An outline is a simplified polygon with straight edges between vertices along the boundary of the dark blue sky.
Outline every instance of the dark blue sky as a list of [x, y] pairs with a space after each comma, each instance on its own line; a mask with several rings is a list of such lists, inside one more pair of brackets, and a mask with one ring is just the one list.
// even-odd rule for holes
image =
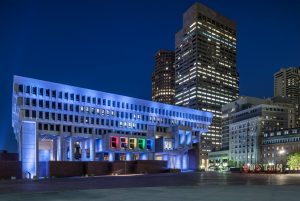
[[[151, 99], [151, 74], [154, 64], [154, 54], [159, 48], [174, 49], [174, 34], [181, 28], [183, 12], [196, 1], [194, 0], [145, 0], [77, 1], [72, 0], [58, 1], [26, 1], [0, 0], [0, 131], [0, 149], [7, 149], [11, 151], [16, 151], [16, 145], [11, 129], [11, 108], [12, 78], [14, 74], [89, 88], [146, 99]], [[261, 97], [268, 97], [273, 95], [273, 73], [283, 66], [300, 66], [300, 1], [294, 0], [247, 0], [243, 1], [233, 0], [201, 0], [201, 2], [236, 21], [238, 26], [238, 70], [240, 74], [240, 94]]]

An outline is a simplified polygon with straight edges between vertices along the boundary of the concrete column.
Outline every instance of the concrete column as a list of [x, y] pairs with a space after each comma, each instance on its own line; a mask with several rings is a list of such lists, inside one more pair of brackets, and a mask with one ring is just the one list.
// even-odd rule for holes
[[67, 153], [64, 137], [63, 131], [63, 127], [64, 126], [60, 125], [60, 131], [59, 135], [60, 141], [60, 156], [58, 157], [61, 161], [65, 161], [67, 158], [67, 156], [66, 151]]
[[74, 152], [73, 154], [74, 150], [74, 145], [73, 138], [72, 134], [69, 139], [69, 161], [73, 161], [74, 157]]
[[132, 159], [132, 153], [127, 150], [127, 152], [125, 152], [125, 155], [126, 161], [131, 161]]
[[81, 154], [81, 161], [86, 161], [86, 140], [82, 141], [78, 144], [80, 144]]
[[18, 147], [19, 153], [18, 151], [19, 155], [19, 161], [22, 161], [22, 136], [21, 129], [18, 136]]
[[24, 121], [22, 123], [21, 142], [21, 146], [22, 152], [21, 150], [22, 167], [22, 171], [25, 178], [27, 177], [28, 178], [30, 174], [31, 180], [35, 175], [38, 179], [38, 172], [39, 152], [39, 145], [38, 147], [39, 139], [39, 135], [37, 132], [36, 126], [36, 122]]
[[115, 159], [115, 153], [113, 152], [109, 152], [109, 161], [114, 161]]
[[56, 139], [57, 140], [56, 143], [56, 156], [57, 154], [56, 159], [56, 161], [60, 161], [63, 160], [62, 153], [63, 152], [62, 145], [62, 139], [61, 135], [58, 135]]
[[64, 136], [62, 134], [61, 139], [61, 159], [62, 161], [66, 161], [66, 155], [67, 157], [66, 150], [66, 141]]
[[95, 159], [95, 141], [93, 136], [90, 140], [90, 146], [89, 144], [90, 152], [90, 161], [94, 161]]

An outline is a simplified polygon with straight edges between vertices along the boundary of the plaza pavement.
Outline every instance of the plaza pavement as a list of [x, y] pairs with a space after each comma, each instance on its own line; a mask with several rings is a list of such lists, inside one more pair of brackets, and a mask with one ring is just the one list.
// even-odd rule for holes
[[[0, 181], [0, 201], [60, 201], [65, 201], [69, 200], [76, 201], [87, 200], [100, 201], [159, 201], [163, 200], [168, 201], [187, 201], [191, 200], [216, 201], [249, 201], [300, 201], [300, 175], [253, 175], [222, 173], [224, 174], [214, 173], [188, 173], [190, 174], [166, 175], [155, 175], [119, 177], [81, 178], [57, 179], [46, 180], [31, 183], [31, 181]], [[105, 181], [112, 181], [112, 183], [107, 182], [110, 188], [106, 188]], [[182, 181], [182, 179], [190, 179], [192, 181]], [[127, 187], [122, 186], [127, 183]], [[6, 189], [6, 187], [16, 189]]]

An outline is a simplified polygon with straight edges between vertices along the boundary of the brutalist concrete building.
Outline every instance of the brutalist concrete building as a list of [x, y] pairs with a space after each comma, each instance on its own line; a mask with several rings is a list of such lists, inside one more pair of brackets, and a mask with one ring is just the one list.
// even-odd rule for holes
[[24, 177], [28, 174], [32, 176], [38, 176], [39, 168], [39, 162], [44, 161], [96, 161], [167, 160], [169, 168], [186, 169], [196, 169], [198, 157], [191, 151], [199, 141], [200, 135], [207, 132], [212, 120], [212, 113], [203, 111], [143, 100], [135, 98], [77, 87], [18, 76], [14, 76], [12, 100], [12, 124], [18, 144], [19, 154], [22, 165]]

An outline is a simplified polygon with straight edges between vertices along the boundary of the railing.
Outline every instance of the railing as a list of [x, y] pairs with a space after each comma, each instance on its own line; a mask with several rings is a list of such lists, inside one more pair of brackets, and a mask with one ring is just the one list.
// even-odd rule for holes
[[28, 175], [28, 179], [31, 179], [31, 173], [28, 171], [26, 171], [25, 174], [25, 176]]

